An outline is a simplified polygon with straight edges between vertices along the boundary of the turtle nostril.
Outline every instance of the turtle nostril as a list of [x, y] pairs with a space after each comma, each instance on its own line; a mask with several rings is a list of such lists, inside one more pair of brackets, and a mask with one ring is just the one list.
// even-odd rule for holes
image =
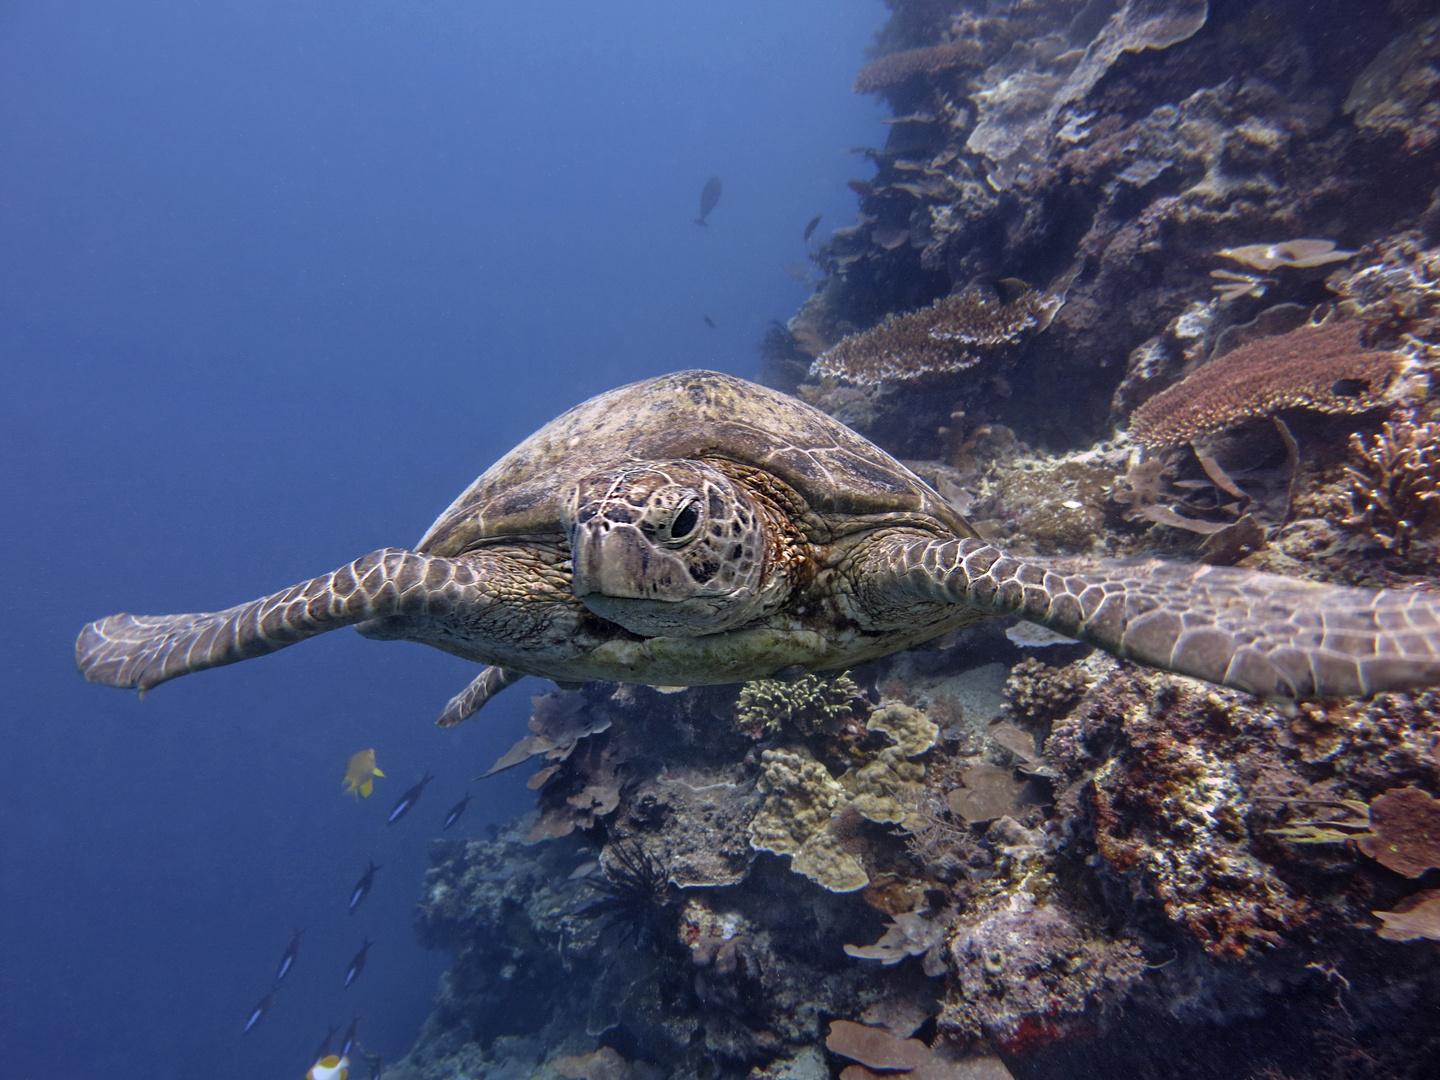
[[693, 500], [685, 504], [675, 516], [671, 522], [670, 533], [672, 539], [679, 540], [683, 539], [694, 531], [699, 522], [700, 515], [697, 503]]

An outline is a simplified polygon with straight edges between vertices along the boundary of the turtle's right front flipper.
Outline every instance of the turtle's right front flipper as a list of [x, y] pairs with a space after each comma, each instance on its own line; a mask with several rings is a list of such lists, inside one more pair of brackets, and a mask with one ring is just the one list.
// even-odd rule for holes
[[445, 615], [465, 606], [482, 609], [491, 599], [483, 587], [483, 570], [471, 562], [423, 555], [400, 549], [382, 549], [327, 574], [258, 600], [219, 612], [158, 616], [115, 615], [87, 625], [76, 641], [76, 662], [87, 681], [143, 691], [178, 676], [267, 654], [309, 637], [355, 623], [388, 616]]

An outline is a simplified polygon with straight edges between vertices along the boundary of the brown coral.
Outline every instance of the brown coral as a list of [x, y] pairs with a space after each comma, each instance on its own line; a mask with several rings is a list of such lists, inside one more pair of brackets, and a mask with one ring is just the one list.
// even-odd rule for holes
[[1440, 802], [1418, 787], [1407, 787], [1389, 791], [1371, 803], [1369, 810], [1370, 823], [1373, 833], [1359, 837], [1357, 844], [1363, 852], [1393, 870], [1414, 879], [1429, 869], [1440, 865]]
[[1361, 325], [1353, 320], [1318, 325], [1308, 324], [1286, 334], [1258, 339], [1210, 361], [1191, 375], [1142, 404], [1130, 417], [1130, 436], [1139, 442], [1156, 448], [1177, 444], [1289, 408], [1303, 408], [1326, 413], [1358, 413], [1379, 407], [1399, 372], [1404, 354], [1363, 348], [1360, 338]]
[[895, 85], [917, 75], [930, 74], [956, 67], [975, 65], [982, 61], [984, 50], [977, 42], [962, 40], [934, 46], [900, 51], [880, 58], [862, 67], [856, 76], [853, 88], [855, 93], [869, 93]]
[[1346, 468], [1352, 514], [1341, 522], [1347, 527], [1367, 529], [1385, 549], [1405, 557], [1417, 536], [1433, 529], [1440, 514], [1440, 423], [1416, 423], [1404, 419], [1384, 424], [1382, 431], [1368, 442], [1358, 434], [1351, 435], [1350, 446], [1360, 465]]
[[812, 378], [831, 377], [862, 385], [913, 381], [932, 375], [958, 372], [977, 364], [986, 354], [1020, 342], [1047, 326], [1061, 305], [1060, 298], [1029, 289], [1007, 303], [971, 292], [945, 297], [918, 311], [889, 316], [869, 330], [848, 336], [816, 358], [811, 370]]

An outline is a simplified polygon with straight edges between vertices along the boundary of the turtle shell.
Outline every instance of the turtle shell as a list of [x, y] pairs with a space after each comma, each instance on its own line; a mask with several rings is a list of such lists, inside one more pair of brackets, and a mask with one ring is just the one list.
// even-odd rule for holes
[[453, 557], [493, 539], [559, 535], [563, 505], [574, 483], [587, 475], [647, 460], [727, 459], [771, 473], [802, 496], [813, 512], [837, 528], [851, 518], [900, 515], [934, 519], [959, 536], [975, 536], [972, 528], [938, 493], [903, 465], [857, 433], [812, 406], [784, 393], [721, 373], [693, 369], [630, 384], [592, 398], [559, 416], [505, 455], [463, 492], [429, 529], [416, 548], [421, 553]]

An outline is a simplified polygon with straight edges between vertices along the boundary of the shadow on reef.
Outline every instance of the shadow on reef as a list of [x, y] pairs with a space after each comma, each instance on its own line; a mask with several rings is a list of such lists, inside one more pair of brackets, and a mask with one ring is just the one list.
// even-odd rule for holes
[[[848, 673], [670, 692], [604, 683], [536, 697], [531, 735], [496, 767], [537, 759], [535, 814], [486, 841], [437, 842], [416, 921], [423, 942], [455, 952], [430, 1018], [396, 1080], [532, 1077], [595, 1080], [870, 1080], [1065, 1080], [1115, 1076], [1213, 1080], [1423, 1080], [1440, 1056], [1440, 694], [1270, 705], [1240, 693], [1129, 665], [1027, 627], [985, 623]], [[816, 256], [824, 278], [797, 316], [765, 337], [767, 376], [899, 453], [983, 534], [1019, 554], [1166, 555], [1347, 583], [1432, 587], [1440, 560], [1440, 417], [1430, 379], [1440, 353], [1440, 26], [1431, 4], [1214, 0], [899, 0], [855, 88], [882, 96], [894, 111], [853, 225], [835, 231]]]

